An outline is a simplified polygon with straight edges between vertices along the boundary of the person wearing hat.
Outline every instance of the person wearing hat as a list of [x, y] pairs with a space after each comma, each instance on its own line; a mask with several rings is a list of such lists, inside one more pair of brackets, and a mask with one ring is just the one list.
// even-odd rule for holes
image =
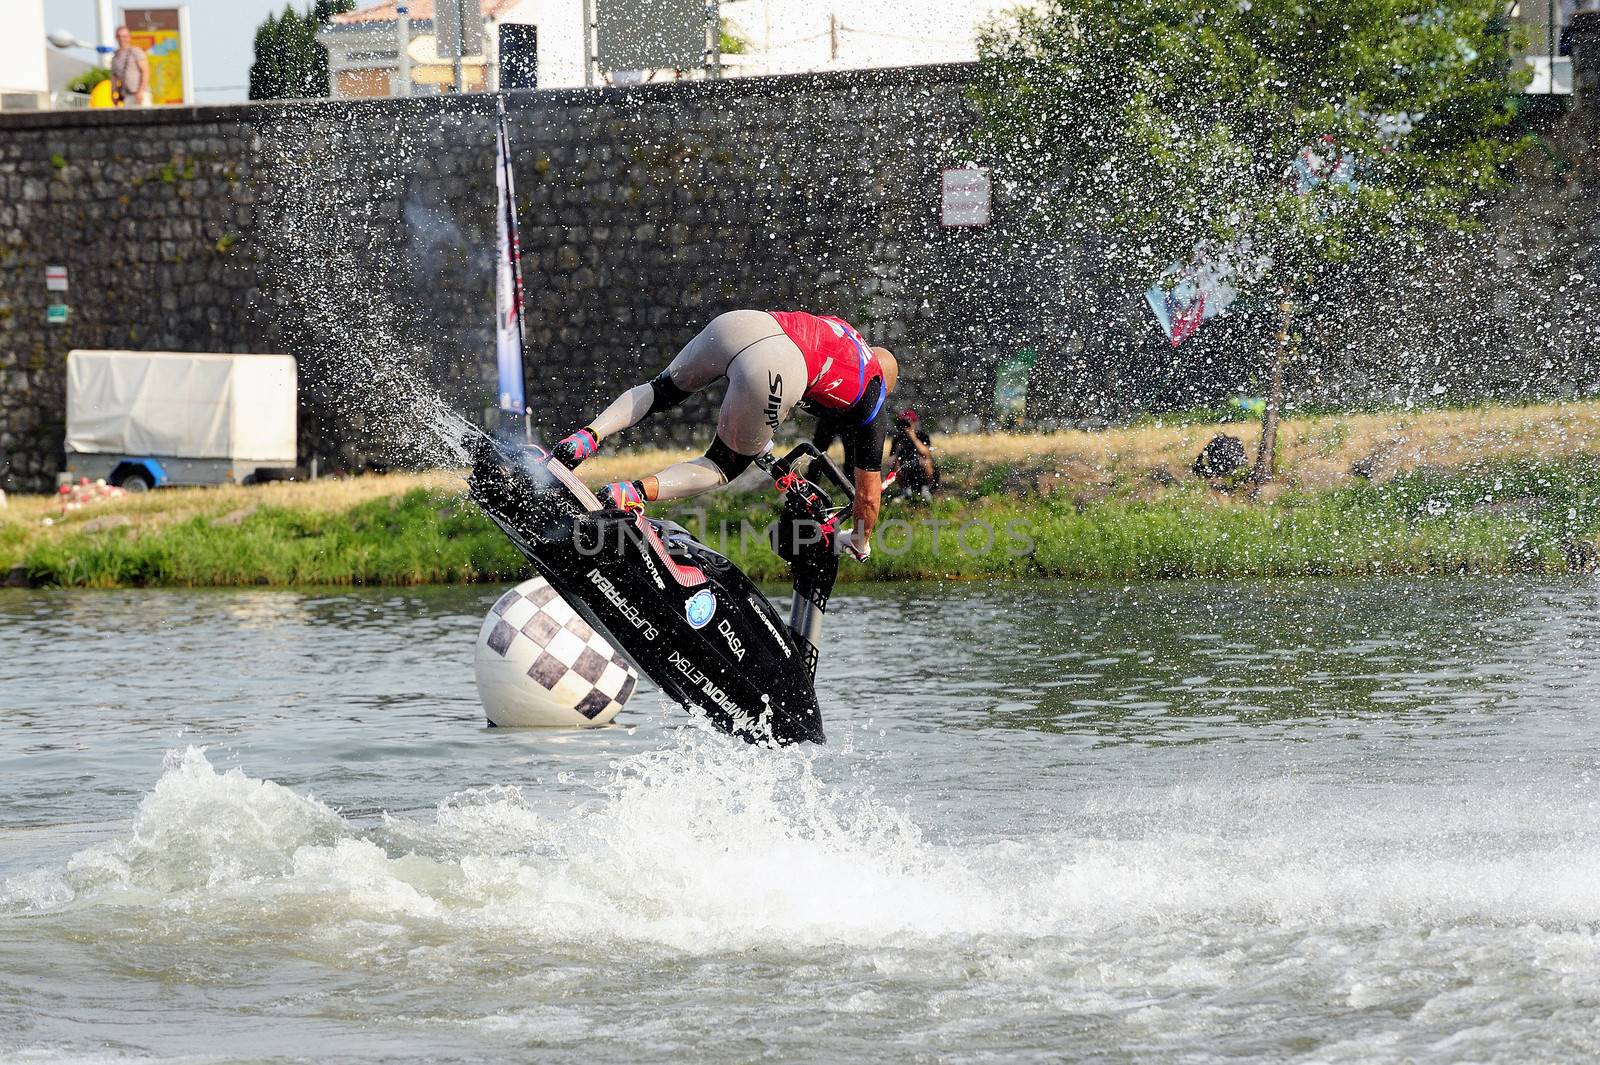
[[938, 487], [940, 479], [938, 468], [933, 456], [931, 438], [920, 426], [918, 414], [908, 407], [895, 419], [893, 436], [890, 443], [889, 468], [885, 479], [892, 487], [894, 493], [907, 500], [919, 499], [930, 502], [933, 490]]

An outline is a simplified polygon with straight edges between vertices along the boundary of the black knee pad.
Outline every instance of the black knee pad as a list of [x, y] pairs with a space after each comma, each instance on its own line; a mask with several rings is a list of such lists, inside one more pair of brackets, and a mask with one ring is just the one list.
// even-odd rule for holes
[[653, 393], [650, 407], [648, 413], [653, 414], [670, 409], [684, 401], [691, 394], [675, 384], [667, 370], [664, 370], [649, 382]]
[[754, 462], [754, 456], [747, 456], [734, 452], [718, 436], [707, 450], [706, 458], [719, 468], [729, 483], [745, 471]]

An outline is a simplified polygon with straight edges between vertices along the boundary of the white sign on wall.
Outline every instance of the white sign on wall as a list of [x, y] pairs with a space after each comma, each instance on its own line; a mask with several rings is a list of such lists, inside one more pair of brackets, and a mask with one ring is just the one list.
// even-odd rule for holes
[[989, 225], [991, 221], [991, 181], [989, 171], [983, 168], [969, 167], [944, 170], [942, 175], [941, 222], [945, 227], [972, 227]]
[[47, 291], [68, 291], [68, 274], [66, 266], [47, 266], [45, 273]]

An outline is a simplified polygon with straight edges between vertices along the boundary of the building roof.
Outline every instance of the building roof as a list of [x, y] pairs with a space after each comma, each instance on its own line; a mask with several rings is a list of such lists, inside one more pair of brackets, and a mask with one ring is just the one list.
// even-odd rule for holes
[[[383, 0], [383, 2], [350, 12], [333, 16], [331, 20], [332, 24], [347, 25], [392, 22], [398, 19], [397, 10], [400, 0]], [[478, 0], [483, 17], [496, 17], [518, 6], [521, 0]], [[406, 0], [409, 17], [414, 20], [427, 20], [434, 18], [435, 8], [434, 0]]]

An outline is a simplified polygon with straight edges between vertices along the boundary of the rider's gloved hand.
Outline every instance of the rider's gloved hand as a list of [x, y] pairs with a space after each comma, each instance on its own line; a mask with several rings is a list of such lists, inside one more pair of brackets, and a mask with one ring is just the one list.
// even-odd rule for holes
[[847, 531], [840, 530], [833, 536], [836, 553], [842, 556], [847, 555], [858, 562], [866, 562], [871, 556], [870, 541], [856, 526]]
[[610, 509], [643, 509], [646, 502], [642, 488], [638, 482], [617, 481], [607, 485], [598, 493], [598, 498], [603, 507]]
[[560, 440], [552, 450], [552, 456], [571, 469], [576, 469], [581, 462], [598, 452], [599, 439], [591, 429], [585, 427]]

